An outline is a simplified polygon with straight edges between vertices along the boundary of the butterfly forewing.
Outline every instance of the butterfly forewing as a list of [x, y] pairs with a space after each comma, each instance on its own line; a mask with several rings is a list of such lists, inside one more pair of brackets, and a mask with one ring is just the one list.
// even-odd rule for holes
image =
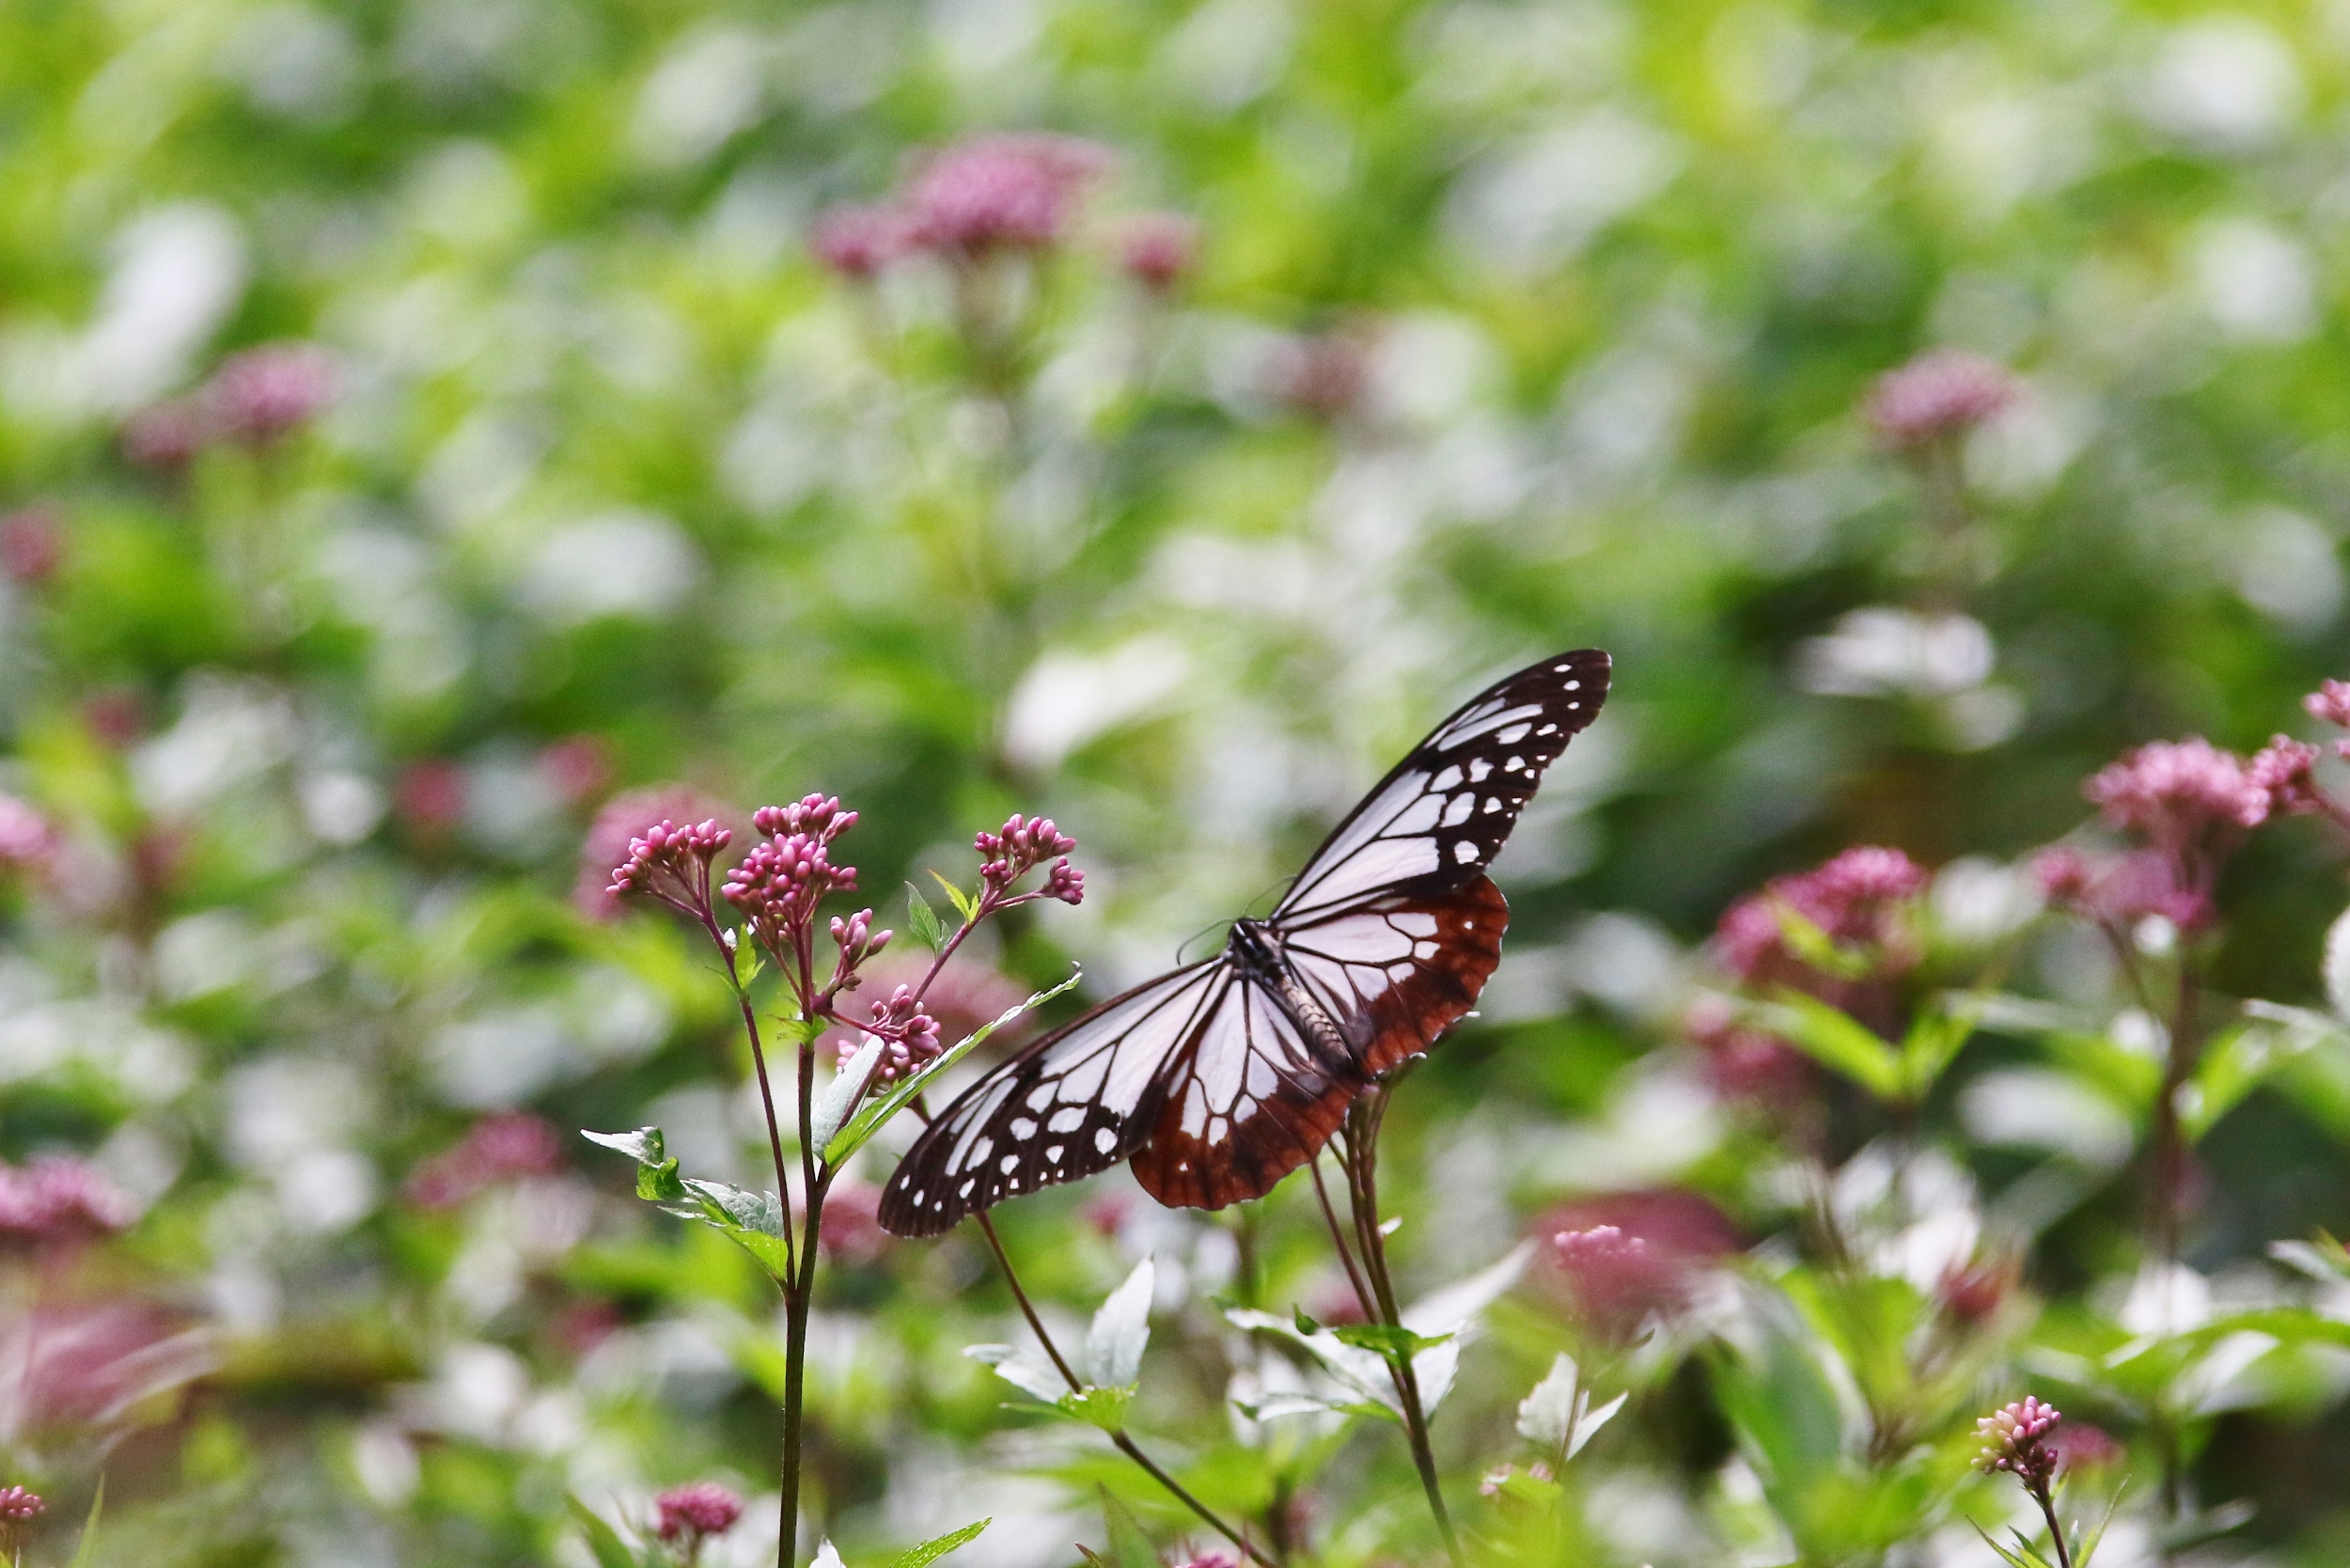
[[1607, 692], [1611, 663], [1603, 651], [1580, 651], [1553, 658], [1508, 678], [1471, 699], [1396, 765], [1313, 855], [1273, 917], [1277, 924], [1338, 909], [1406, 887], [1460, 887], [1489, 867], [1549, 766], [1596, 713]]
[[885, 1189], [880, 1220], [899, 1235], [932, 1235], [1010, 1195], [1085, 1176], [1130, 1157], [1138, 1181], [1163, 1203], [1212, 1208], [1260, 1196], [1315, 1154], [1342, 1122], [1349, 1102], [1381, 1074], [1427, 1049], [1470, 1008], [1497, 964], [1508, 903], [1485, 873], [1551, 763], [1601, 707], [1611, 675], [1606, 653], [1584, 651], [1559, 655], [1500, 682], [1462, 707], [1391, 770], [1317, 850], [1269, 920], [1250, 928], [1253, 958], [1243, 959], [1237, 935], [1223, 956], [1140, 986], [1038, 1042], [971, 1086], [916, 1142]]
[[1226, 965], [1218, 960], [1181, 969], [1128, 992], [1034, 1043], [972, 1085], [917, 1138], [884, 1191], [879, 1218], [888, 1231], [908, 1237], [943, 1233], [965, 1216], [1015, 1194], [1094, 1174], [1130, 1156], [1150, 1130], [1169, 1058], [1180, 1055], [1230, 986]]

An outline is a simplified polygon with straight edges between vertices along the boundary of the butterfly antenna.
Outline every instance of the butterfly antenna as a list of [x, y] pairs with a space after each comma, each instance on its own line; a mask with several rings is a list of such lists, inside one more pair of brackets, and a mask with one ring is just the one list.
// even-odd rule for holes
[[1179, 948], [1177, 959], [1178, 965], [1190, 962], [1188, 955], [1193, 944], [1218, 932], [1228, 930], [1232, 922], [1220, 920], [1208, 923], [1184, 940]]

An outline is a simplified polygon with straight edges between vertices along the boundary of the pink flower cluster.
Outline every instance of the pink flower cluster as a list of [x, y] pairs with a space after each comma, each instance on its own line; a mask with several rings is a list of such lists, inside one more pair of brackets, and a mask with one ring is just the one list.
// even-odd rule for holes
[[423, 1162], [411, 1174], [404, 1188], [411, 1201], [425, 1209], [443, 1210], [460, 1206], [486, 1189], [505, 1182], [554, 1174], [562, 1168], [564, 1141], [556, 1127], [543, 1119], [525, 1112], [508, 1111], [492, 1114], [476, 1122], [458, 1143]]
[[741, 1498], [726, 1487], [711, 1482], [697, 1482], [662, 1492], [655, 1498], [657, 1520], [655, 1533], [662, 1542], [682, 1546], [690, 1559], [705, 1539], [725, 1533], [739, 1520], [744, 1510]]
[[[2315, 766], [2322, 752], [2319, 746], [2279, 734], [2247, 764], [2253, 781], [2267, 792], [2272, 811], [2282, 814], [2324, 814], [2350, 827], [2350, 808], [2325, 792], [2315, 778]], [[2350, 683], [2327, 678], [2319, 690], [2305, 697], [2303, 706], [2311, 716], [2338, 728], [2350, 729]], [[2350, 739], [2337, 739], [2331, 745], [2336, 756], [2350, 760]]]
[[1977, 1421], [1977, 1435], [1984, 1443], [1974, 1463], [1984, 1473], [2013, 1473], [2036, 1497], [2044, 1495], [2054, 1477], [2060, 1454], [2050, 1438], [2063, 1419], [2060, 1411], [2029, 1395], [2023, 1400], [2007, 1405]]
[[2266, 819], [2270, 808], [2269, 792], [2255, 779], [2246, 760], [2196, 736], [2178, 742], [2154, 742], [2138, 748], [2091, 777], [2083, 792], [2113, 826], [2138, 831], [2162, 848], [2191, 845], [2216, 829], [2256, 827]]
[[1811, 925], [1835, 944], [1875, 957], [1886, 969], [1900, 969], [1915, 960], [1904, 925], [1910, 906], [1928, 886], [1929, 874], [1899, 849], [1857, 845], [1810, 871], [1774, 879], [1761, 893], [1739, 901], [1723, 915], [1715, 937], [1722, 964], [1745, 983], [1790, 983], [1809, 989], [1817, 973], [1788, 946], [1786, 919], [1791, 916]]
[[882, 1047], [871, 1081], [888, 1085], [914, 1074], [943, 1054], [943, 1029], [936, 1019], [925, 1011], [912, 986], [897, 985], [888, 1000], [872, 1003], [870, 1024], [855, 1041], [839, 1040], [837, 1044], [837, 1064], [844, 1070], [868, 1043], [878, 1041]]
[[0, 1490], [0, 1525], [12, 1527], [26, 1523], [42, 1515], [46, 1511], [46, 1499], [20, 1485], [11, 1485]]
[[609, 891], [615, 898], [635, 893], [647, 894], [695, 917], [708, 911], [711, 862], [731, 843], [732, 833], [712, 817], [699, 823], [682, 825], [664, 818], [629, 841], [627, 858], [613, 870]]
[[667, 784], [626, 792], [613, 798], [597, 812], [583, 840], [579, 875], [572, 893], [573, 905], [591, 918], [608, 919], [619, 912], [619, 897], [611, 890], [615, 867], [628, 856], [632, 841], [654, 823], [712, 821], [739, 824], [740, 812], [698, 790], [683, 784]]
[[1738, 1247], [1736, 1233], [1721, 1212], [1700, 1198], [1679, 1190], [1626, 1194], [1561, 1208], [1537, 1220], [1537, 1233], [1549, 1233], [1548, 1262], [1553, 1284], [1570, 1315], [1601, 1339], [1617, 1342], [1630, 1341], [1650, 1319], [1683, 1309], [1708, 1262]]
[[[1083, 873], [1073, 868], [1067, 856], [1076, 846], [1073, 839], [1060, 832], [1049, 817], [1027, 821], [1015, 812], [996, 834], [982, 831], [975, 836], [975, 848], [984, 859], [980, 869], [984, 902], [998, 908], [1042, 897], [1075, 905], [1083, 900]], [[1018, 899], [1009, 897], [1014, 883], [1049, 858], [1055, 860], [1041, 889]]]
[[[810, 794], [793, 805], [762, 807], [754, 815], [754, 827], [765, 837], [728, 876], [720, 894], [744, 916], [756, 939], [778, 955], [802, 953], [819, 904], [828, 894], [856, 889], [856, 868], [835, 865], [829, 858], [830, 844], [857, 823], [857, 812], [843, 810], [838, 798]], [[850, 922], [836, 922], [834, 933], [846, 954], [854, 945], [870, 951], [887, 936], [869, 936], [871, 910]]]
[[136, 1215], [133, 1204], [98, 1168], [86, 1161], [69, 1157], [38, 1157], [23, 1168], [0, 1166], [0, 1249], [27, 1251], [79, 1241], [125, 1229]]
[[2136, 836], [2140, 845], [2118, 855], [2093, 855], [2063, 843], [2041, 852], [2032, 866], [2047, 902], [2103, 922], [2128, 922], [2156, 915], [2184, 930], [2200, 930], [2217, 915], [2212, 897], [2221, 870], [2247, 832], [2280, 811], [2302, 809], [2302, 799], [2319, 800], [2310, 772], [2315, 751], [2281, 736], [2258, 757], [2247, 760], [2193, 736], [2181, 742], [2155, 742], [2133, 750], [2088, 779], [2083, 792], [2110, 826]]
[[65, 524], [56, 508], [41, 503], [17, 509], [0, 519], [0, 572], [16, 584], [31, 587], [47, 582], [63, 563], [66, 544]]
[[1943, 350], [1924, 353], [1878, 378], [1866, 405], [1867, 419], [1888, 444], [1900, 448], [1918, 448], [1945, 436], [1962, 434], [1996, 417], [2013, 402], [2018, 390], [2012, 375], [1997, 362], [1964, 351]]
[[133, 461], [150, 467], [177, 467], [206, 447], [227, 442], [258, 448], [274, 444], [312, 419], [336, 399], [338, 376], [334, 359], [317, 345], [298, 341], [264, 345], [229, 356], [196, 394], [145, 410], [133, 417], [123, 432], [124, 450]]
[[[1110, 160], [1106, 150], [1084, 140], [1044, 133], [998, 133], [979, 136], [936, 151], [917, 165], [904, 187], [886, 203], [835, 206], [818, 217], [811, 247], [820, 260], [845, 278], [870, 282], [901, 258], [923, 254], [964, 267], [1001, 255], [1042, 253], [1066, 241], [1086, 193], [1106, 173]], [[1191, 267], [1196, 250], [1197, 227], [1177, 213], [1146, 213], [1132, 219], [1120, 237], [1117, 259], [1131, 277], [1153, 293], [1167, 293]]]

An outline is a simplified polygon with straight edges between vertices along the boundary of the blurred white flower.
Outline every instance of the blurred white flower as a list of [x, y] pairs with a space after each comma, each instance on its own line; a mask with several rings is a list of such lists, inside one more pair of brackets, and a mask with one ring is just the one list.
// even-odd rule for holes
[[215, 64], [223, 76], [242, 86], [249, 102], [259, 112], [301, 124], [322, 125], [339, 122], [355, 108], [361, 60], [349, 26], [337, 18], [298, 3], [262, 5], [244, 13], [224, 43]]
[[547, 535], [534, 554], [516, 594], [522, 604], [553, 624], [572, 625], [606, 616], [658, 618], [676, 610], [702, 577], [702, 559], [689, 537], [670, 519], [649, 511], [623, 509], [566, 525]]
[[2321, 524], [2305, 514], [2281, 508], [2259, 508], [2245, 524], [2247, 536], [2232, 553], [2237, 587], [2245, 601], [2292, 632], [2307, 635], [2323, 631], [2337, 619], [2345, 600], [2345, 582], [2336, 540]]
[[1183, 646], [1163, 634], [1145, 634], [1097, 655], [1049, 651], [1023, 675], [1009, 702], [1003, 742], [1006, 754], [1022, 766], [1046, 772], [1089, 742], [1121, 726], [1164, 711], [1190, 676], [1193, 665]]
[[2247, 14], [2206, 17], [2172, 29], [2160, 48], [2145, 84], [2143, 103], [2150, 120], [2183, 136], [2224, 148], [2255, 145], [2284, 132], [2301, 113], [2306, 94], [2301, 73], [2289, 45], [2267, 25]]
[[185, 815], [234, 786], [284, 761], [295, 749], [296, 729], [292, 710], [282, 696], [261, 682], [198, 671], [184, 685], [181, 716], [173, 728], [141, 746], [131, 758], [130, 772], [141, 804], [159, 816]]
[[721, 24], [695, 28], [675, 43], [649, 76], [639, 97], [630, 137], [638, 154], [655, 165], [683, 165], [708, 157], [760, 116], [768, 95], [773, 40], [744, 26]]
[[1807, 640], [1796, 652], [1797, 680], [1806, 689], [1826, 695], [1858, 696], [1882, 695], [1943, 696], [1978, 688], [1993, 670], [1995, 654], [1989, 631], [1972, 618], [1955, 613], [1930, 615], [1900, 607], [1875, 606], [1847, 612], [1829, 635]]
[[2305, 245], [2270, 225], [2238, 217], [2208, 220], [2196, 232], [2191, 259], [2195, 284], [2205, 310], [2225, 336], [2248, 343], [2295, 343], [2311, 337], [2319, 323], [2314, 263]]
[[243, 233], [226, 211], [205, 202], [181, 202], [155, 209], [133, 219], [118, 233], [94, 320], [81, 335], [55, 342], [45, 380], [15, 390], [68, 417], [123, 415], [170, 391], [241, 298], [247, 281], [248, 259]]
[[1531, 273], [1559, 264], [1579, 253], [1605, 226], [1653, 196], [1681, 170], [1685, 153], [1670, 134], [1618, 107], [1601, 107], [1484, 157], [1458, 176], [1445, 213], [1446, 227], [1464, 257], [1512, 273]]

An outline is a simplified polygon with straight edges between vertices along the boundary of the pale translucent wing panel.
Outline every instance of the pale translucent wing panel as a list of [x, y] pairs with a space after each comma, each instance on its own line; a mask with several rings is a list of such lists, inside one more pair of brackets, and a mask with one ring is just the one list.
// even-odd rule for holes
[[1313, 855], [1273, 917], [1284, 926], [1404, 889], [1426, 893], [1463, 886], [1492, 863], [1548, 767], [1596, 713], [1606, 695], [1610, 667], [1605, 653], [1588, 651], [1559, 656], [1515, 674], [1465, 705], [1403, 759]]

